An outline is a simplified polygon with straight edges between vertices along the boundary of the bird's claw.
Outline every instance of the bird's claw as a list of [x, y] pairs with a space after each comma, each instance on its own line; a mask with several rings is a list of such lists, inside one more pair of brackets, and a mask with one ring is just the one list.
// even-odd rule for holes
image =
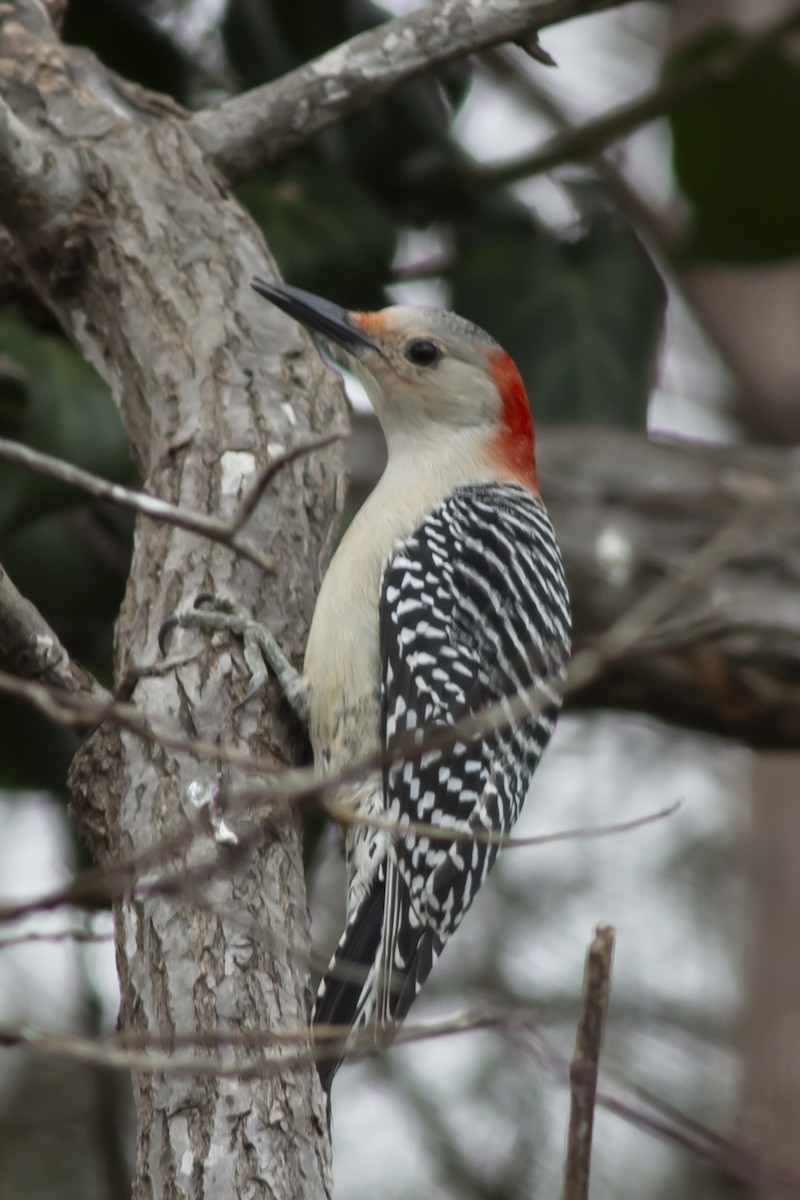
[[205, 605], [213, 606], [212, 613], [242, 619], [231, 602], [210, 592], [197, 594], [192, 609], [173, 613], [160, 626], [157, 637], [159, 649], [163, 656], [167, 653], [167, 643], [170, 635], [176, 628], [215, 629], [224, 628], [224, 625], [214, 623], [200, 614]]
[[251, 684], [243, 699], [234, 708], [240, 709], [258, 694], [268, 681], [270, 668], [274, 672], [295, 712], [303, 720], [307, 719], [307, 686], [304, 679], [293, 667], [280, 648], [271, 632], [256, 620], [244, 614], [229, 600], [207, 591], [196, 596], [192, 609], [173, 614], [163, 622], [158, 634], [158, 644], [162, 654], [166, 653], [167, 639], [176, 627], [213, 632], [228, 632], [242, 640], [244, 657], [251, 676]]

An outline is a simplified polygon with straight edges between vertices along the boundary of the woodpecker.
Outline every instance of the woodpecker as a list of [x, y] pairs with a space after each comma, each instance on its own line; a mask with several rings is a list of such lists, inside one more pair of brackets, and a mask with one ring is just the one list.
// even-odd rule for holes
[[[255, 278], [254, 290], [305, 326], [330, 362], [357, 375], [374, 407], [389, 449], [386, 470], [342, 538], [320, 587], [300, 676], [266, 630], [258, 636], [261, 649], [299, 715], [307, 719], [315, 766], [321, 775], [335, 776], [363, 762], [383, 763], [369, 777], [342, 785], [335, 800], [357, 818], [346, 830], [347, 895], [345, 928], [315, 999], [313, 1025], [342, 1027], [333, 1058], [319, 1061], [320, 1077], [328, 1094], [334, 1074], [359, 1031], [373, 1030], [382, 1040], [405, 1017], [452, 932], [459, 926], [517, 817], [557, 716], [570, 648], [570, 606], [559, 549], [537, 485], [532, 418], [524, 385], [511, 357], [482, 329], [451, 312], [399, 305], [374, 312], [352, 312], [294, 287]], [[482, 733], [468, 729], [469, 720], [490, 707], [504, 718]], [[420, 752], [395, 761], [386, 752], [396, 740], [420, 746]], [[436, 748], [425, 749], [425, 737], [437, 739]]]

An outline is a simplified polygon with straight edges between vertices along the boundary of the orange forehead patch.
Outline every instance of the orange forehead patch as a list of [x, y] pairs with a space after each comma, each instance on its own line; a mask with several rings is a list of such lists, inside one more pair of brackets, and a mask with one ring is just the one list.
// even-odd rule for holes
[[387, 325], [383, 312], [349, 312], [349, 318], [352, 324], [368, 336], [375, 337], [385, 336], [387, 331]]
[[521, 483], [538, 493], [538, 485], [535, 463], [535, 438], [528, 397], [519, 372], [510, 355], [503, 350], [487, 350], [486, 355], [491, 373], [501, 399], [501, 428], [496, 437], [494, 449], [500, 465]]

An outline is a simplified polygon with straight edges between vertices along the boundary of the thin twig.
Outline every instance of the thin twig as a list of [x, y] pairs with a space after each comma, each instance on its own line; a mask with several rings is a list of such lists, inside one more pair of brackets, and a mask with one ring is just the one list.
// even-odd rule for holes
[[[693, 274], [682, 269], [680, 250], [685, 238], [686, 220], [675, 211], [660, 209], [646, 199], [610, 155], [598, 150], [584, 155], [584, 160], [605, 183], [621, 211], [648, 246], [657, 263], [683, 295], [705, 335], [733, 378], [738, 380], [741, 388], [748, 390], [749, 382], [741, 377], [741, 365], [728, 339], [723, 336], [716, 322], [709, 320], [702, 297], [698, 297]], [[559, 137], [565, 139], [577, 132], [565, 109], [510, 53], [501, 49], [487, 52], [482, 60], [495, 78], [506, 85], [510, 82], [516, 93], [559, 128]]]
[[[87, 868], [68, 883], [50, 892], [23, 901], [0, 903], [0, 924], [10, 923], [40, 912], [52, 911], [65, 907], [100, 908], [133, 890], [139, 898], [185, 893], [187, 888], [210, 880], [222, 872], [230, 874], [235, 862], [245, 860], [274, 828], [276, 814], [301, 800], [296, 791], [269, 797], [260, 789], [249, 793], [237, 793], [234, 799], [240, 812], [247, 803], [269, 804], [269, 812], [246, 832], [237, 833], [236, 842], [225, 846], [225, 854], [215, 851], [205, 858], [190, 864], [181, 862], [177, 867], [146, 877], [148, 872], [187, 850], [192, 838], [207, 831], [198, 823], [188, 825], [184, 821], [173, 831], [136, 854], [122, 859], [108, 867]], [[481, 831], [443, 829], [437, 826], [417, 822], [412, 829], [420, 836], [456, 843], [461, 841], [497, 844], [502, 848], [533, 847], [566, 840], [578, 840], [621, 835], [670, 817], [679, 809], [681, 802], [676, 803], [637, 818], [604, 826], [578, 827], [522, 838]], [[396, 834], [400, 825], [387, 819], [351, 816], [348, 812], [348, 820], [354, 824], [376, 825]], [[324, 784], [320, 780], [312, 791], [322, 789]], [[402, 825], [402, 832], [407, 835], [409, 828]]]
[[[599, 150], [585, 155], [584, 160], [607, 185], [623, 213], [634, 226], [665, 266], [671, 265], [680, 244], [682, 231], [681, 223], [674, 214], [659, 211], [649, 204], [633, 186], [611, 156]], [[575, 133], [577, 128], [564, 107], [539, 81], [539, 77], [527, 72], [518, 59], [502, 48], [482, 55], [482, 62], [496, 81], [507, 87], [511, 86], [516, 94], [539, 115], [543, 115], [559, 130], [558, 137], [564, 137]]]
[[568, 162], [590, 158], [641, 126], [663, 116], [703, 92], [728, 81], [753, 60], [779, 42], [800, 24], [800, 7], [782, 16], [742, 42], [723, 46], [712, 52], [698, 65], [661, 81], [655, 88], [628, 104], [620, 106], [598, 118], [556, 135], [538, 149], [499, 164], [489, 165], [476, 170], [473, 177], [486, 186], [500, 186], [538, 175]]
[[[23, 1023], [0, 1025], [0, 1046], [28, 1046], [62, 1059], [92, 1063], [109, 1069], [240, 1078], [281, 1074], [341, 1054], [341, 1029], [337, 1027], [317, 1028], [313, 1047], [308, 1027], [273, 1031], [194, 1032], [163, 1037], [125, 1033], [100, 1040], [47, 1031]], [[724, 1172], [726, 1176], [764, 1187], [781, 1188], [793, 1195], [800, 1191], [800, 1178], [797, 1173], [774, 1164], [736, 1139], [728, 1138], [690, 1118], [659, 1099], [640, 1095], [634, 1085], [600, 1082], [595, 1095], [596, 1104], [652, 1136], [679, 1147]], [[509, 1010], [486, 1013], [465, 1012], [443, 1022], [407, 1024], [391, 1034], [394, 1043], [407, 1044], [479, 1031], [496, 1031], [534, 1057], [558, 1084], [570, 1084], [570, 1062], [545, 1038], [529, 1011]], [[355, 1057], [362, 1057], [384, 1047], [389, 1039], [388, 1031], [361, 1030], [354, 1038]], [[230, 1061], [230, 1051], [237, 1048], [260, 1052], [238, 1061]], [[201, 1046], [229, 1048], [228, 1055], [196, 1053]], [[178, 1047], [192, 1048], [195, 1053], [174, 1053]]]
[[[715, 1167], [730, 1177], [766, 1188], [787, 1189], [786, 1195], [800, 1195], [800, 1174], [773, 1163], [743, 1144], [740, 1136], [726, 1138], [715, 1131], [690, 1118], [659, 1098], [643, 1096], [635, 1086], [601, 1079], [595, 1095], [596, 1106], [611, 1112], [652, 1136], [678, 1147]], [[570, 1084], [570, 1061], [542, 1035], [537, 1024], [524, 1015], [518, 1021], [510, 1016], [506, 1028], [509, 1036], [522, 1048], [530, 1052], [554, 1080], [563, 1084]]]
[[574, 827], [549, 833], [520, 837], [467, 827], [444, 827], [425, 822], [406, 822], [357, 813], [345, 803], [326, 803], [322, 805], [327, 816], [343, 827], [360, 826], [385, 830], [390, 833], [406, 836], [410, 834], [436, 841], [457, 843], [462, 842], [490, 845], [504, 850], [536, 847], [564, 841], [597, 839], [632, 832], [675, 815], [683, 805], [680, 799], [651, 812], [628, 820], [592, 826]]
[[234, 516], [228, 523], [229, 533], [235, 536], [253, 513], [268, 486], [279, 472], [299, 459], [324, 449], [347, 438], [348, 434], [337, 432], [317, 439], [313, 439], [297, 445], [270, 462], [243, 500]]
[[592, 1137], [601, 1045], [610, 989], [610, 980], [615, 934], [613, 927], [602, 924], [597, 927], [587, 955], [581, 1009], [576, 1038], [575, 1052], [570, 1068], [571, 1107], [563, 1195], [563, 1200], [588, 1200]]
[[[147, 1037], [141, 1040], [124, 1033], [101, 1040], [45, 1030], [23, 1023], [16, 1025], [0, 1025], [0, 1046], [26, 1046], [44, 1051], [58, 1058], [89, 1063], [117, 1070], [241, 1078], [273, 1074], [342, 1055], [342, 1030], [340, 1026], [315, 1026], [313, 1046], [309, 1027], [242, 1034], [234, 1032], [208, 1036], [200, 1032], [165, 1040]], [[403, 1043], [435, 1039], [449, 1035], [502, 1027], [505, 1019], [496, 1015], [459, 1014], [447, 1021], [380, 1031], [365, 1029], [352, 1036], [353, 1057], [363, 1056], [387, 1045], [389, 1041]], [[241, 1047], [260, 1052], [246, 1060], [224, 1062], [218, 1055], [198, 1055], [197, 1046], [205, 1044], [220, 1047]], [[192, 1052], [183, 1055], [175, 1053], [171, 1046], [188, 1046]], [[352, 1049], [348, 1037], [348, 1058]]]
[[55, 944], [68, 942], [72, 943], [89, 944], [100, 943], [113, 941], [114, 936], [112, 932], [98, 932], [87, 929], [70, 929], [51, 933], [43, 932], [28, 932], [17, 935], [0, 938], [0, 952], [7, 949], [35, 943], [42, 943]]
[[227, 520], [182, 508], [144, 491], [113, 483], [62, 460], [8, 439], [0, 438], [0, 458], [81, 490], [96, 498], [109, 501], [154, 521], [169, 524], [225, 545], [265, 571], [274, 574], [277, 568], [275, 560], [247, 541], [237, 538], [237, 533], [252, 514], [265, 489], [280, 470], [303, 456], [324, 448], [341, 439], [343, 435], [338, 433], [298, 445], [267, 465], [232, 518]]

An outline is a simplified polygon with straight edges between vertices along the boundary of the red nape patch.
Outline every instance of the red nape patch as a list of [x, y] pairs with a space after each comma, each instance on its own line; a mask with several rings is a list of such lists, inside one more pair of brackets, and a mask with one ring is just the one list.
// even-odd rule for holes
[[535, 438], [528, 397], [517, 367], [508, 353], [502, 350], [487, 353], [491, 373], [502, 401], [501, 428], [496, 437], [493, 447], [503, 468], [518, 481], [538, 493], [538, 485], [535, 462]]

